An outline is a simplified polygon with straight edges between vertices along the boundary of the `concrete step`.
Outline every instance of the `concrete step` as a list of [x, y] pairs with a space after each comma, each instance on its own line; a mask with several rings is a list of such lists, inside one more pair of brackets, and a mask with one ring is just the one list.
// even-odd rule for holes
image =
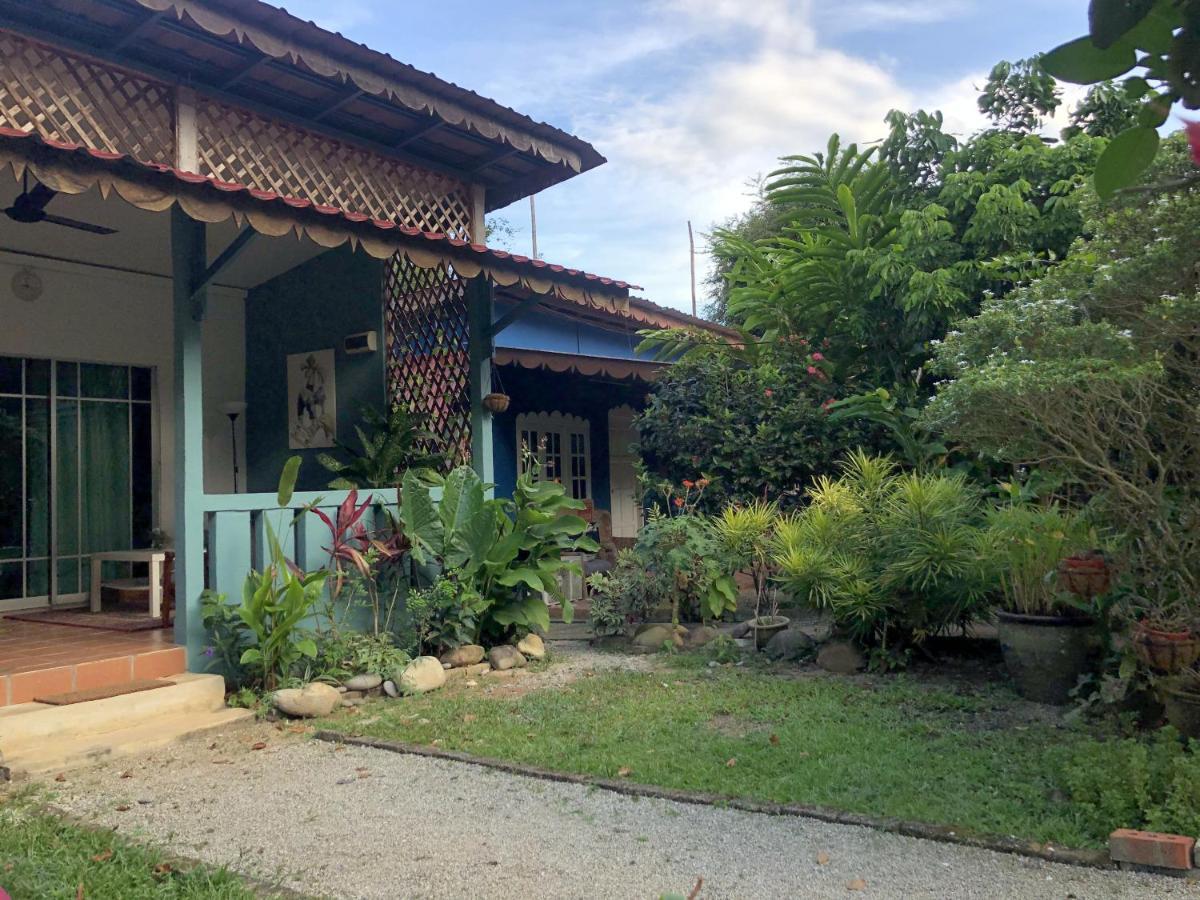
[[236, 724], [253, 718], [253, 711], [245, 709], [223, 708], [215, 711], [169, 716], [156, 721], [105, 733], [83, 734], [44, 747], [35, 752], [24, 752], [6, 763], [17, 776], [63, 771], [94, 764], [120, 757], [142, 755], [187, 736]]
[[183, 718], [195, 717], [198, 721], [224, 709], [224, 681], [220, 675], [186, 673], [163, 679], [172, 682], [172, 686], [64, 706], [28, 703], [0, 708], [0, 752], [6, 765], [15, 771], [25, 769], [41, 757], [58, 759], [58, 746], [73, 746], [79, 742], [104, 742], [112, 735]]

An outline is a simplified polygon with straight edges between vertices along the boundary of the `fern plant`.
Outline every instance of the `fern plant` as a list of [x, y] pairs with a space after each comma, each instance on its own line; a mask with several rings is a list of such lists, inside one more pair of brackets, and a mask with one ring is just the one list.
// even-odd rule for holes
[[319, 463], [336, 476], [329, 484], [330, 489], [396, 488], [407, 469], [442, 469], [446, 459], [440, 439], [427, 428], [427, 416], [411, 412], [402, 406], [395, 406], [386, 414], [374, 408], [363, 408], [362, 424], [355, 427], [359, 449], [339, 442], [335, 445], [343, 458], [326, 453], [318, 455]]

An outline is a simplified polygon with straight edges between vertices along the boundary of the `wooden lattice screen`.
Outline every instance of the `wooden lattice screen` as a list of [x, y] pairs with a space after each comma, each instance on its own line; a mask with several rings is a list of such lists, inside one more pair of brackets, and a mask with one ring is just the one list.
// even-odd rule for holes
[[457, 237], [470, 237], [471, 205], [469, 188], [465, 183], [284, 122], [202, 98], [197, 107], [198, 152], [201, 174], [367, 215]]
[[174, 105], [172, 89], [167, 85], [147, 80], [112, 67], [19, 37], [9, 32], [0, 32], [0, 125], [37, 133], [52, 140], [82, 144], [90, 148], [128, 154], [142, 161], [174, 164]]
[[385, 267], [383, 290], [385, 309], [385, 336], [387, 352], [388, 391], [392, 403], [429, 416], [428, 427], [441, 439], [449, 457], [447, 467], [469, 461], [471, 444], [468, 304], [465, 280], [449, 268], [418, 268], [397, 255]]

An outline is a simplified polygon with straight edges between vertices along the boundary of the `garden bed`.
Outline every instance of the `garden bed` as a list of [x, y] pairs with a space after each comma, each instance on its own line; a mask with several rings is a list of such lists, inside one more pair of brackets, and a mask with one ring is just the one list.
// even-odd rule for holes
[[1063, 780], [1065, 767], [1104, 751], [1107, 734], [1067, 724], [1058, 710], [1022, 701], [1008, 689], [989, 682], [996, 662], [987, 658], [936, 667], [937, 676], [896, 675], [837, 678], [804, 669], [766, 670], [752, 666], [713, 666], [701, 655], [672, 656], [650, 672], [606, 672], [514, 697], [466, 691], [412, 698], [400, 703], [373, 704], [359, 713], [335, 715], [322, 726], [342, 733], [428, 745], [555, 770], [778, 804], [805, 804], [949, 827], [972, 833], [1078, 848], [1102, 847], [1111, 829], [1128, 823], [1107, 821], [1094, 807], [1069, 801]]

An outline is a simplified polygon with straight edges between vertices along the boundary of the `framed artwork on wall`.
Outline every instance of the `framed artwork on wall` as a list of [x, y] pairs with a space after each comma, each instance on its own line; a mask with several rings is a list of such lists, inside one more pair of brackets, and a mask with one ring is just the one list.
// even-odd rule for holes
[[336, 431], [335, 354], [333, 349], [287, 355], [288, 417], [289, 449], [329, 448], [335, 445]]

